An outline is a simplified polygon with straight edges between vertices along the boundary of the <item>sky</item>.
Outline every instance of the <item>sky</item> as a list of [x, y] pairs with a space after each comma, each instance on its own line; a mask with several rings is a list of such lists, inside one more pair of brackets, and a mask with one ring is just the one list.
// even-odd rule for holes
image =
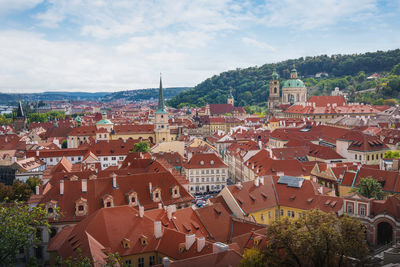
[[263, 0], [255, 1], [200, 0], [0, 0], [0, 93], [13, 93], [53, 91], [85, 91], [90, 92], [115, 91], [157, 87], [160, 73], [162, 73], [164, 87], [183, 86], [194, 86], [212, 76], [228, 70], [261, 65], [304, 56], [359, 53], [400, 48], [400, 0], [389, 1], [369, 0]]

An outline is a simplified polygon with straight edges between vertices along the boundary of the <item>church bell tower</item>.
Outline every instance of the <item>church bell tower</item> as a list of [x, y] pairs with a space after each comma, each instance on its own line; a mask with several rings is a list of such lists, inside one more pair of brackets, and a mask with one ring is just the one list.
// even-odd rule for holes
[[158, 106], [157, 110], [155, 113], [155, 139], [156, 144], [163, 142], [166, 142], [171, 141], [170, 136], [170, 130], [168, 120], [168, 113], [165, 109], [165, 105], [163, 97], [162, 79], [160, 73], [160, 85], [159, 89]]
[[270, 111], [274, 110], [278, 108], [280, 103], [280, 91], [279, 76], [275, 69], [274, 69], [272, 73], [271, 79], [269, 83], [269, 91], [268, 108]]

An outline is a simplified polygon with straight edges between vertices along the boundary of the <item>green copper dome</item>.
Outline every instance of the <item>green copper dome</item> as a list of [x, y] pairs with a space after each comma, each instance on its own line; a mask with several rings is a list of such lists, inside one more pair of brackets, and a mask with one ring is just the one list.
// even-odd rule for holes
[[303, 82], [299, 79], [288, 79], [290, 80], [286, 80], [283, 84], [282, 88], [287, 88], [292, 87], [290, 88], [301, 87], [306, 87]]
[[95, 124], [107, 125], [108, 123], [108, 125], [113, 124], [110, 120], [106, 119], [103, 119], [99, 121]]
[[81, 122], [81, 120], [82, 120], [80, 116], [77, 116], [75, 119], [76, 122]]

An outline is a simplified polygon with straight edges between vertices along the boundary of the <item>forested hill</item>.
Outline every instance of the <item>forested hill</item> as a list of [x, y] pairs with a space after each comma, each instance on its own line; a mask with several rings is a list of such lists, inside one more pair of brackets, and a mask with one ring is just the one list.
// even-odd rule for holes
[[[153, 99], [157, 99], [158, 97], [158, 88], [152, 88], [150, 89], [142, 89], [122, 91], [116, 92], [103, 97], [101, 101], [112, 101], [114, 100], [123, 99], [131, 101], [140, 101]], [[170, 99], [176, 96], [180, 93], [187, 91], [185, 90], [192, 89], [189, 87], [172, 87], [168, 88], [164, 88], [163, 92], [164, 98], [169, 99]]]
[[[287, 79], [293, 66], [295, 66], [300, 76], [306, 83], [308, 87], [315, 87], [316, 94], [320, 94], [317, 84], [321, 81], [313, 78], [318, 73], [324, 72], [330, 75], [328, 79], [335, 82], [330, 82], [329, 87], [339, 86], [342, 89], [350, 84], [346, 81], [352, 80], [356, 75], [378, 73], [390, 72], [396, 64], [400, 63], [400, 49], [395, 50], [371, 52], [363, 54], [341, 55], [335, 55], [329, 56], [325, 55], [286, 60], [275, 64], [266, 64], [260, 67], [251, 67], [244, 69], [231, 70], [209, 78], [191, 89], [181, 93], [167, 102], [169, 106], [178, 107], [187, 105], [202, 106], [206, 103], [225, 103], [230, 90], [232, 89], [237, 105], [241, 106], [252, 105], [264, 105], [268, 98], [268, 83], [270, 79], [273, 68], [275, 67], [279, 75], [281, 80]], [[337, 79], [343, 76], [343, 79]], [[336, 79], [338, 84], [335, 84]], [[321, 87], [324, 89], [325, 85]]]

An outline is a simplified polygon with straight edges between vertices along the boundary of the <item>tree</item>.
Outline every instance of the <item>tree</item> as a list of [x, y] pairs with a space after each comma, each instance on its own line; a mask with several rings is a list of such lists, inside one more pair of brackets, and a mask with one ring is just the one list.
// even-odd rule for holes
[[240, 262], [240, 267], [261, 267], [265, 266], [264, 260], [264, 256], [262, 252], [261, 252], [256, 248], [252, 248], [250, 249], [246, 249]]
[[35, 192], [36, 190], [36, 186], [40, 186], [42, 182], [42, 180], [37, 176], [32, 176], [28, 178], [26, 182], [29, 186], [32, 192]]
[[[66, 259], [61, 258], [63, 257], [58, 257], [57, 260], [57, 265], [63, 266], [64, 265], [68, 267], [89, 267], [93, 266], [95, 262], [91, 259], [82, 253], [81, 247], [77, 249], [77, 254], [73, 257], [71, 256]], [[115, 254], [108, 254], [106, 260], [105, 258], [106, 264], [103, 266], [108, 267], [128, 267], [127, 263], [123, 263], [121, 258], [117, 251]]]
[[400, 75], [400, 63], [396, 65], [395, 65], [392, 70], [392, 73], [396, 75]]
[[0, 183], [0, 202], [5, 202], [22, 201], [24, 202], [28, 200], [31, 195], [33, 191], [31, 189], [30, 185], [29, 185], [18, 180], [14, 180], [14, 182], [11, 186]]
[[140, 141], [140, 142], [134, 144], [134, 150], [133, 148], [132, 152], [149, 152], [150, 150], [150, 144], [148, 142], [144, 141]]
[[68, 147], [68, 145], [67, 140], [63, 140], [61, 147], [63, 149], [69, 148]]
[[380, 183], [372, 177], [364, 177], [366, 178], [361, 178], [357, 189], [355, 187], [353, 191], [358, 192], [363, 196], [367, 198], [383, 199], [384, 193], [382, 190], [382, 187]]
[[37, 228], [41, 226], [49, 226], [47, 218], [47, 213], [43, 207], [34, 207], [30, 209], [28, 205], [23, 204], [19, 202], [15, 202], [10, 204], [1, 203], [0, 212], [0, 266], [11, 266], [15, 265], [15, 258], [20, 249], [28, 248], [33, 246], [41, 240], [36, 236]]
[[265, 262], [267, 266], [342, 266], [347, 264], [350, 257], [357, 260], [362, 263], [366, 261], [368, 249], [365, 239], [365, 229], [361, 222], [356, 218], [346, 216], [339, 218], [333, 213], [325, 213], [319, 210], [312, 210], [304, 213], [305, 215], [295, 220], [290, 220], [286, 218], [275, 221], [267, 229], [267, 238], [268, 242], [266, 251], [264, 252], [265, 258]]

